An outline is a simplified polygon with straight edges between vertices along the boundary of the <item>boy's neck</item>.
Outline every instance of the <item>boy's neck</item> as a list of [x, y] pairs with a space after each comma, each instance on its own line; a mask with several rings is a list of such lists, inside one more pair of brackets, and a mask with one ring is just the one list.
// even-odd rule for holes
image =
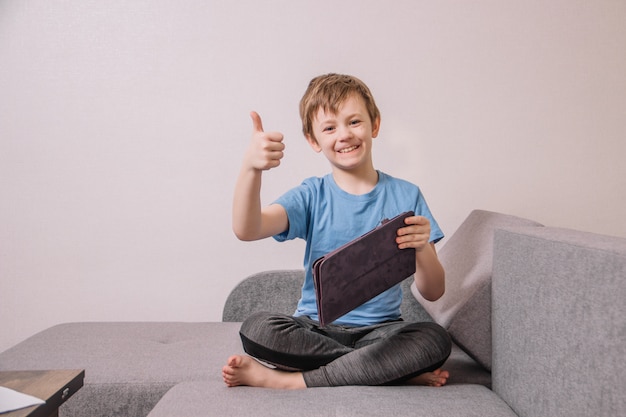
[[361, 195], [369, 193], [374, 189], [378, 182], [378, 172], [372, 167], [363, 170], [347, 171], [338, 169], [334, 169], [332, 173], [335, 183], [344, 191], [350, 194], [357, 195]]

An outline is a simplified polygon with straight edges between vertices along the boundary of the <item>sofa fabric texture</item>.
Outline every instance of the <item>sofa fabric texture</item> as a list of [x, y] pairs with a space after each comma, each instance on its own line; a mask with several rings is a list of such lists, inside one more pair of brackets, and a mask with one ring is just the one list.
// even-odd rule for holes
[[494, 361], [493, 374], [495, 391], [522, 416], [626, 416], [626, 240], [617, 238], [554, 228], [500, 230], [496, 232], [495, 243], [493, 289], [494, 306]]
[[[230, 293], [225, 303], [222, 316], [222, 322], [241, 322], [253, 313], [261, 311], [273, 311], [288, 314], [295, 313], [304, 278], [304, 270], [275, 270], [254, 274], [240, 282]], [[277, 298], [277, 294], [282, 295]]]
[[[435, 416], [458, 417], [512, 417], [517, 415], [490, 390], [480, 385], [468, 384], [452, 385], [443, 390], [436, 388], [403, 386], [399, 387], [373, 387], [355, 386], [324, 388], [315, 388], [297, 391], [285, 390], [266, 390], [248, 387], [241, 387], [231, 389], [212, 381], [205, 381], [179, 384], [169, 391], [149, 415], [149, 417], [172, 417], [176, 416], [195, 417], [220, 416], [317, 417], [345, 417], [349, 416], [368, 417], [430, 417]], [[207, 396], [208, 392], [216, 394], [210, 400]]]
[[90, 323], [85, 322], [61, 324], [42, 331], [0, 354], [0, 370], [79, 369], [85, 369], [85, 385], [60, 408], [60, 416], [65, 417], [77, 417], [146, 416], [169, 389], [180, 382], [208, 379], [221, 380], [221, 369], [228, 355], [243, 352], [238, 336], [239, 323], [223, 323], [217, 322], [199, 323], [166, 322]]
[[493, 257], [493, 240], [494, 232], [497, 228], [516, 226], [538, 227], [542, 225], [534, 221], [514, 216], [482, 210], [473, 210], [457, 230], [448, 240], [439, 251], [439, 258], [446, 272], [446, 292], [440, 299], [434, 302], [426, 301], [412, 285], [411, 289], [415, 297], [435, 321], [447, 329], [453, 340], [489, 371], [491, 367], [491, 284]]

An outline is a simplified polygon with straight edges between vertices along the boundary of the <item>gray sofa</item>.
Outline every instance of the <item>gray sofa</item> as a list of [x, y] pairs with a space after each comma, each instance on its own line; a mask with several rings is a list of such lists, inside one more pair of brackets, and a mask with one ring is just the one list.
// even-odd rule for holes
[[439, 252], [447, 274], [447, 290], [443, 298], [433, 303], [422, 300], [407, 279], [404, 283], [403, 317], [408, 320], [434, 320], [446, 327], [454, 340], [452, 355], [444, 366], [452, 373], [448, 385], [441, 388], [400, 386], [319, 388], [289, 391], [245, 387], [227, 388], [221, 380], [221, 368], [229, 354], [242, 353], [238, 332], [240, 321], [254, 310], [293, 311], [304, 271], [268, 271], [246, 278], [232, 291], [225, 304], [222, 322], [188, 323], [71, 323], [55, 326], [35, 335], [0, 354], [0, 370], [71, 368], [86, 369], [85, 386], [60, 409], [61, 416], [126, 416], [131, 417], [199, 416], [534, 416], [626, 416], [626, 310], [626, 239], [547, 227], [528, 220], [502, 214], [477, 210], [472, 213]]

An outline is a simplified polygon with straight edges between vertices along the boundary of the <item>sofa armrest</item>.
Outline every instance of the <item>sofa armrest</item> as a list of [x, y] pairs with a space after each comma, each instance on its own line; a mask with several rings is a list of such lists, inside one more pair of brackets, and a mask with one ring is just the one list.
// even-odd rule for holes
[[517, 414], [525, 416], [607, 416], [626, 415], [626, 360], [626, 308], [626, 240], [618, 238], [556, 228], [516, 228], [496, 231], [494, 245], [494, 269], [492, 287], [493, 373], [493, 388], [511, 407]]

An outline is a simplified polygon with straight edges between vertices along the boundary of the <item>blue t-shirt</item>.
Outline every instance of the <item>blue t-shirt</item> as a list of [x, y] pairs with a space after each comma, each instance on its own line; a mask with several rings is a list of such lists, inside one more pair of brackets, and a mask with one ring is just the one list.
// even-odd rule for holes
[[[392, 177], [379, 171], [379, 181], [371, 192], [361, 195], [355, 195], [345, 192], [335, 182], [331, 173], [321, 178], [314, 177], [304, 180], [301, 185], [290, 190], [274, 202], [285, 208], [289, 222], [288, 230], [274, 237], [278, 242], [298, 238], [306, 239], [306, 246], [304, 259], [305, 279], [295, 316], [307, 316], [318, 321], [317, 307], [313, 281], [312, 266], [314, 261], [342, 245], [377, 227], [383, 219], [390, 219], [405, 211], [413, 210], [417, 215], [426, 216], [430, 220], [431, 230], [430, 242], [437, 242], [444, 236], [432, 215], [422, 194], [417, 186], [409, 182]], [[378, 323], [399, 318], [402, 292], [399, 284], [383, 293], [336, 320], [334, 324], [360, 326]]]

